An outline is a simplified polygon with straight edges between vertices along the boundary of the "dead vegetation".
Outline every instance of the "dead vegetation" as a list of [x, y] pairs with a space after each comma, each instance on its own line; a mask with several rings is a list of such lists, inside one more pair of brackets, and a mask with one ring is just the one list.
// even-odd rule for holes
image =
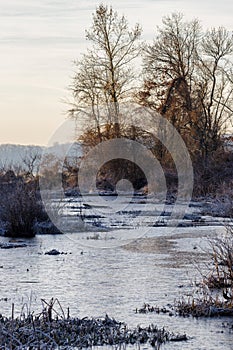
[[[233, 285], [233, 226], [227, 226], [225, 234], [222, 236], [214, 239], [210, 241], [212, 251], [211, 256], [213, 267], [209, 274], [204, 281], [207, 286], [211, 288], [215, 288], [224, 289], [223, 296], [226, 300], [231, 300], [233, 305], [233, 297], [232, 293]], [[228, 298], [225, 296], [228, 295]]]
[[43, 209], [42, 204], [34, 187], [22, 181], [18, 181], [9, 188], [8, 187], [2, 191], [0, 200], [1, 210], [1, 218], [6, 224], [6, 231], [4, 235], [14, 237], [33, 237], [35, 234], [34, 226], [37, 221], [42, 220], [46, 220], [47, 216]]
[[176, 309], [181, 316], [187, 316], [191, 315], [196, 317], [207, 316], [233, 316], [233, 226], [227, 226], [224, 234], [210, 241], [211, 250], [210, 255], [212, 264], [211, 267], [203, 277], [202, 282], [197, 285], [192, 295], [187, 297], [184, 296], [175, 302]]
[[153, 325], [146, 327], [138, 327], [134, 329], [129, 329], [125, 323], [119, 322], [107, 315], [103, 318], [71, 318], [69, 308], [66, 315], [60, 303], [57, 299], [52, 299], [48, 302], [42, 298], [42, 312], [36, 316], [31, 312], [25, 314], [22, 312], [18, 318], [14, 318], [14, 303], [12, 306], [12, 313], [11, 318], [7, 318], [0, 315], [0, 349], [57, 349], [86, 348], [94, 346], [101, 346], [106, 345], [123, 347], [127, 344], [138, 346], [141, 344], [149, 343], [155, 349], [159, 349], [161, 344], [167, 341], [179, 341], [188, 340], [186, 335], [173, 334], [164, 329], [160, 329]]

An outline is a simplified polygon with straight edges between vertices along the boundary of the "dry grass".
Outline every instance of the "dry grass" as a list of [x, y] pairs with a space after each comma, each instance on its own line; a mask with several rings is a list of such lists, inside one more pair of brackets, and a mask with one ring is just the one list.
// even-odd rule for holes
[[119, 349], [124, 348], [128, 344], [134, 345], [136, 348], [140, 348], [140, 344], [144, 344], [148, 343], [155, 349], [160, 349], [160, 345], [167, 341], [180, 341], [187, 340], [186, 335], [175, 334], [167, 332], [164, 328], [160, 329], [153, 325], [143, 328], [139, 326], [134, 329], [129, 329], [125, 323], [119, 322], [112, 318], [106, 315], [105, 318], [91, 319], [86, 317], [81, 319], [77, 318], [71, 318], [69, 312], [69, 308], [66, 317], [62, 307], [57, 299], [52, 299], [48, 302], [42, 300], [43, 309], [41, 313], [37, 315], [30, 313], [24, 315], [22, 312], [20, 317], [14, 319], [14, 307], [12, 307], [12, 318], [7, 318], [0, 315], [0, 349], [15, 349], [20, 350], [25, 349], [53, 349], [90, 348], [97, 346], [109, 345]]
[[218, 288], [223, 289], [223, 296], [226, 300], [226, 295], [227, 294], [229, 298], [227, 300], [230, 300], [233, 304], [233, 297], [232, 293], [233, 285], [233, 226], [227, 226], [225, 234], [210, 241], [211, 249], [212, 270], [209, 273], [207, 277], [204, 281], [205, 284], [211, 288]]
[[176, 302], [176, 308], [179, 314], [183, 316], [187, 316], [190, 315], [199, 317], [202, 316], [233, 316], [233, 227], [229, 225], [226, 229], [225, 234], [210, 241], [211, 250], [210, 255], [212, 263], [208, 273], [203, 278], [202, 283], [198, 286], [190, 297], [183, 297]]
[[226, 303], [219, 294], [212, 295], [207, 287], [203, 286], [196, 290], [191, 297], [183, 297], [176, 302], [175, 305], [177, 311], [179, 315], [184, 317], [188, 316], [199, 317], [204, 317], [227, 316], [233, 316], [233, 309], [231, 303], [230, 305]]

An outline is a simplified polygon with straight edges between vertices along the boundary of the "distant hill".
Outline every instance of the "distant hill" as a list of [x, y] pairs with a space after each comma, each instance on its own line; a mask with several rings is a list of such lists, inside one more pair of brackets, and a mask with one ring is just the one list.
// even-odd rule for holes
[[[48, 148], [42, 146], [34, 145], [27, 145], [5, 144], [0, 144], [0, 170], [3, 169], [7, 170], [8, 169], [14, 169], [23, 165], [24, 161], [34, 156], [41, 156], [43, 152], [50, 153], [60, 158], [64, 158], [68, 150], [70, 156], [74, 155], [81, 156], [82, 152], [81, 147], [77, 142], [75, 144], [56, 144]], [[69, 150], [72, 145], [71, 152]]]

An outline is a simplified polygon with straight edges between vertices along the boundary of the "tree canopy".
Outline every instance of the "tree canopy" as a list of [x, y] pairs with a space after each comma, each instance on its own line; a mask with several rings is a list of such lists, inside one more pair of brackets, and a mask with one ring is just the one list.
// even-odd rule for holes
[[76, 61], [76, 67], [77, 71], [73, 81], [72, 87], [74, 98], [74, 103], [69, 115], [75, 118], [80, 118], [80, 114], [87, 122], [91, 129], [90, 132], [96, 134], [99, 142], [103, 141], [103, 124], [104, 126], [104, 132], [110, 136], [114, 133], [116, 136], [120, 136], [120, 103], [129, 99], [135, 89], [136, 81], [133, 66], [133, 62], [139, 53], [139, 48], [138, 41], [141, 35], [141, 28], [137, 23], [131, 30], [125, 17], [121, 16], [110, 7], [102, 5], [99, 5], [93, 15], [93, 22], [90, 29], [86, 31], [86, 38], [92, 45], [82, 57], [80, 60]]
[[164, 18], [162, 27], [157, 28], [157, 34], [152, 44], [145, 45], [143, 58], [144, 70], [144, 86], [138, 94], [138, 102], [158, 111], [175, 126], [185, 140], [191, 152], [199, 155], [206, 160], [212, 152], [217, 150], [221, 142], [221, 135], [227, 122], [232, 119], [233, 113], [232, 105], [233, 99], [233, 86], [232, 82], [233, 64], [230, 59], [233, 52], [233, 36], [223, 27], [203, 31], [198, 20], [184, 21], [183, 15], [175, 13]]
[[[83, 126], [80, 140], [91, 147], [104, 140], [122, 136], [131, 138], [144, 133], [136, 129], [137, 135], [125, 127], [127, 114], [120, 114], [121, 104], [127, 101], [132, 101], [159, 113], [173, 124], [183, 138], [193, 158], [206, 162], [210, 156], [221, 147], [222, 135], [227, 124], [233, 118], [233, 64], [232, 60], [233, 46], [232, 33], [228, 32], [224, 27], [214, 28], [204, 31], [198, 19], [186, 21], [181, 13], [174, 13], [163, 18], [163, 25], [157, 28], [153, 43], [141, 45], [140, 40], [142, 29], [138, 23], [131, 30], [126, 18], [120, 15], [110, 7], [103, 5], [99, 5], [94, 13], [90, 29], [86, 31], [86, 37], [91, 45], [81, 59], [76, 62], [76, 73], [73, 80], [72, 87], [74, 101], [69, 112], [70, 117], [76, 118], [78, 124]], [[139, 74], [135, 72], [135, 60], [140, 56], [142, 60], [143, 83], [140, 83]], [[161, 147], [158, 142], [157, 148]]]

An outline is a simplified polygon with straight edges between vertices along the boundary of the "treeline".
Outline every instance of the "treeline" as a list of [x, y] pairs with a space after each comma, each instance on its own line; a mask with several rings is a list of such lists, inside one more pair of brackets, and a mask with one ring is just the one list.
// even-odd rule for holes
[[[100, 142], [114, 138], [124, 137], [144, 143], [153, 153], [168, 173], [176, 171], [171, 156], [164, 146], [150, 132], [153, 122], [144, 122], [143, 129], [132, 123], [130, 113], [125, 112], [125, 104], [132, 103], [146, 107], [153, 113], [158, 113], [171, 123], [183, 138], [191, 157], [195, 174], [195, 195], [199, 196], [216, 192], [223, 183], [232, 181], [232, 155], [224, 149], [223, 135], [232, 121], [233, 111], [233, 64], [232, 60], [233, 46], [232, 34], [222, 27], [203, 30], [198, 19], [186, 21], [182, 14], [176, 13], [164, 17], [162, 26], [157, 28], [154, 40], [149, 44], [141, 41], [142, 29], [138, 23], [130, 29], [127, 19], [119, 14], [110, 7], [100, 4], [94, 13], [91, 27], [86, 32], [86, 39], [90, 42], [90, 47], [75, 64], [76, 72], [71, 85], [73, 101], [68, 113], [70, 118], [75, 118], [77, 126], [77, 138], [88, 151]], [[110, 164], [105, 173], [105, 178], [109, 177], [115, 166]], [[224, 177], [220, 174], [225, 167]]]

